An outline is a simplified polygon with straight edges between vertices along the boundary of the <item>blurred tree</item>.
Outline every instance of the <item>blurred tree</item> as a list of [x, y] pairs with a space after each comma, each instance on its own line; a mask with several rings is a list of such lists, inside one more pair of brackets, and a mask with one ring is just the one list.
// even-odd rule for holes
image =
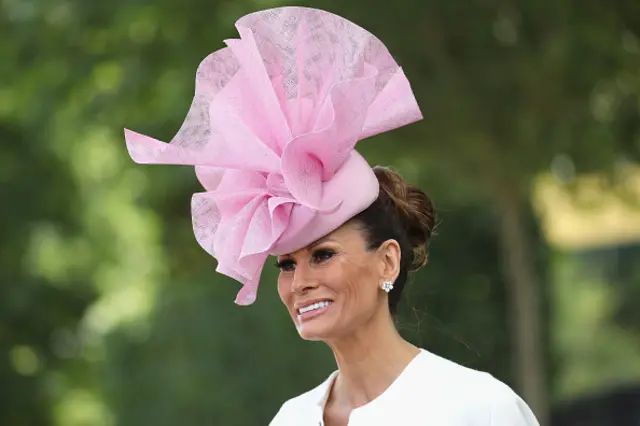
[[79, 367], [77, 341], [74, 331], [94, 297], [90, 287], [83, 282], [87, 275], [81, 264], [64, 257], [63, 250], [74, 250], [64, 244], [64, 240], [78, 231], [74, 212], [77, 196], [65, 165], [31, 142], [34, 134], [15, 125], [0, 121], [0, 144], [2, 151], [0, 158], [0, 199], [4, 201], [0, 213], [0, 354], [0, 394], [0, 423], [7, 425], [39, 424], [44, 426], [52, 424], [50, 415], [54, 398], [54, 373]]

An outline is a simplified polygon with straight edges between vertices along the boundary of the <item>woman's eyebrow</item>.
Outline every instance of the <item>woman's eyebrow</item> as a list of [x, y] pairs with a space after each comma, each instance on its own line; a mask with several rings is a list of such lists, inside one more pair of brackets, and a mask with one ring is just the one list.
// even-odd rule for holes
[[307, 250], [313, 249], [315, 247], [325, 242], [330, 241], [332, 240], [330, 236], [331, 235], [328, 235], [321, 238], [310, 244], [307, 248]]
[[[313, 242], [307, 246], [305, 250], [308, 251], [312, 250], [312, 249], [321, 244], [328, 241], [332, 241], [331, 235], [327, 235]], [[283, 260], [288, 259], [292, 259], [294, 253], [288, 253], [276, 257]]]

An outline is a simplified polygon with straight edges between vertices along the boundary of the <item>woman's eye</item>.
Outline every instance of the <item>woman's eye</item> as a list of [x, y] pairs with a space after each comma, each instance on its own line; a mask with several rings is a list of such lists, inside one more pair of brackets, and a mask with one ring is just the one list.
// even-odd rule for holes
[[295, 268], [295, 264], [296, 263], [291, 260], [287, 259], [288, 260], [284, 260], [276, 262], [276, 266], [282, 271], [285, 272], [289, 272], [294, 270]]
[[315, 262], [319, 263], [328, 260], [335, 255], [335, 252], [331, 250], [319, 250], [315, 252], [314, 251], [313, 257]]

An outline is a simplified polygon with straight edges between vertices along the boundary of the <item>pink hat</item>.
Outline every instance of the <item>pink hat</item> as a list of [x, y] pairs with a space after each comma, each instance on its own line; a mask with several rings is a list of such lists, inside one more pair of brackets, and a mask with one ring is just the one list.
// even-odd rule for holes
[[372, 204], [379, 192], [377, 179], [365, 159], [356, 152], [355, 145], [361, 139], [420, 120], [422, 116], [407, 79], [382, 42], [365, 30], [339, 16], [320, 10], [301, 7], [284, 7], [248, 14], [235, 23], [241, 38], [226, 41], [227, 46], [206, 57], [197, 70], [194, 100], [181, 128], [169, 144], [125, 129], [126, 143], [132, 159], [138, 163], [195, 165], [196, 176], [207, 191], [193, 195], [192, 213], [195, 236], [200, 245], [218, 261], [217, 271], [243, 283], [235, 302], [244, 306], [254, 302], [261, 273], [266, 257], [296, 251], [334, 230]]

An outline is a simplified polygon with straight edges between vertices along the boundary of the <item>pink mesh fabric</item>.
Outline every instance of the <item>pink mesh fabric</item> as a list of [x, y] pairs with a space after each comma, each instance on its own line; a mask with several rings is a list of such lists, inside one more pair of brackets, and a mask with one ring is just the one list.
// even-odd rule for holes
[[356, 143], [361, 139], [411, 123], [422, 118], [408, 81], [383, 44], [370, 33], [345, 19], [321, 10], [299, 7], [284, 7], [250, 14], [238, 20], [236, 26], [241, 38], [226, 41], [226, 47], [206, 57], [197, 69], [194, 100], [181, 128], [169, 144], [125, 129], [126, 142], [131, 157], [138, 163], [195, 165], [196, 174], [206, 191], [193, 195], [192, 212], [195, 236], [200, 245], [218, 260], [217, 271], [243, 283], [235, 302], [244, 306], [255, 301], [261, 271], [268, 254], [281, 254], [301, 248], [335, 229], [370, 205], [378, 195], [378, 183], [369, 165], [355, 150]]

